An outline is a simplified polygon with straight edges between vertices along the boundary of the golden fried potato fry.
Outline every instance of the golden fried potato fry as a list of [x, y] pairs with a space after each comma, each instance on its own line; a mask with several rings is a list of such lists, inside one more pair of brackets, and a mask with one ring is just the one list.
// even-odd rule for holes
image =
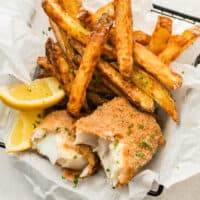
[[196, 25], [190, 29], [186, 30], [181, 34], [183, 35], [176, 35], [171, 37], [168, 43], [166, 48], [159, 54], [159, 59], [163, 62], [168, 65], [173, 61], [187, 48], [199, 37], [200, 37], [200, 25]]
[[[108, 13], [114, 20], [114, 7], [113, 2], [109, 2], [104, 6], [98, 9], [95, 13], [91, 13], [88, 11], [84, 9], [81, 10], [79, 14], [79, 18], [82, 23], [86, 26], [92, 29], [92, 28], [99, 18], [103, 13]], [[151, 36], [143, 32], [138, 30], [139, 31], [133, 31], [133, 40], [141, 44], [146, 46], [149, 44], [151, 37]], [[116, 31], [114, 27], [113, 26], [109, 34], [109, 40], [111, 43], [111, 44], [115, 46], [116, 42]]]
[[106, 99], [101, 97], [101, 96], [94, 92], [87, 92], [87, 99], [93, 103], [91, 104], [95, 104], [93, 105], [97, 106], [101, 105], [109, 100]]
[[129, 100], [130, 101], [134, 104], [138, 106], [144, 110], [149, 112], [153, 112], [154, 108], [154, 103], [152, 99], [141, 90], [132, 83], [130, 83], [124, 80], [120, 73], [119, 73], [114, 69], [106, 62], [102, 60], [98, 63], [98, 68], [101, 73], [108, 79], [118, 88], [120, 89]]
[[169, 17], [163, 16], [158, 16], [157, 22], [149, 44], [149, 50], [153, 52], [153, 53], [157, 55], [161, 52], [166, 48], [167, 44], [172, 32], [172, 21]]
[[114, 0], [115, 19], [116, 39], [117, 58], [119, 65], [119, 70], [123, 77], [125, 78], [129, 78], [132, 76], [133, 72], [133, 44], [132, 29], [133, 21], [132, 23], [132, 18], [131, 1], [129, 0], [122, 0], [124, 1], [118, 0]]
[[[89, 42], [89, 38], [90, 32], [86, 29], [82, 27], [80, 23], [73, 19], [68, 12], [64, 11], [61, 7], [57, 2], [56, 0], [44, 0], [42, 4], [44, 10], [49, 17], [55, 22], [65, 31], [71, 36], [80, 42], [85, 45]], [[112, 60], [116, 58], [116, 56], [115, 52], [113, 48], [107, 44], [105, 44], [103, 53], [108, 59]]]
[[172, 118], [174, 120], [178, 123], [179, 119], [176, 109], [175, 103], [169, 92], [153, 77], [139, 68], [135, 66], [134, 69], [134, 73], [132, 77], [132, 81], [136, 86], [142, 90], [156, 101]]
[[[136, 105], [140, 107], [144, 110], [149, 112], [153, 112], [154, 108], [154, 103], [152, 99], [141, 90], [135, 86], [135, 85], [124, 80], [120, 73], [115, 70], [111, 65], [102, 59], [101, 59], [97, 66], [97, 67], [101, 73], [102, 74], [113, 84], [114, 84], [114, 87], [118, 88], [127, 98], [128, 96], [129, 101]], [[75, 48], [80, 55], [83, 54], [84, 50], [84, 47], [78, 42], [74, 40], [72, 42], [71, 40], [71, 45]], [[117, 95], [119, 95], [119, 92], [116, 92]], [[117, 90], [113, 90], [114, 93]], [[112, 88], [109, 87], [109, 84], [108, 86], [111, 90]]]
[[86, 96], [86, 90], [91, 80], [95, 67], [99, 60], [103, 46], [107, 40], [108, 34], [110, 29], [112, 25], [112, 21], [108, 15], [104, 14], [100, 19], [90, 37], [90, 40], [86, 48], [82, 58], [81, 63], [73, 83], [69, 98], [69, 101], [67, 107], [68, 110], [72, 115], [77, 116], [79, 115], [80, 111]]
[[135, 43], [134, 48], [133, 47], [135, 61], [143, 68], [148, 72], [154, 76], [163, 83], [163, 84], [172, 89], [176, 89], [181, 87], [182, 83], [182, 76], [174, 72], [166, 65], [159, 60], [159, 58], [150, 51], [143, 46], [138, 43]]
[[78, 16], [80, 8], [81, 10], [82, 5], [82, 1], [80, 0], [59, 0], [63, 3], [61, 3], [63, 8], [69, 13], [71, 17], [72, 17], [76, 20], [78, 20], [77, 16]]
[[67, 94], [69, 94], [71, 89], [71, 83], [73, 79], [74, 78], [72, 73], [71, 72], [70, 67], [66, 60], [65, 59], [62, 51], [58, 45], [54, 43], [52, 39], [50, 38], [49, 38], [46, 43], [46, 55], [50, 63], [54, 66], [54, 70], [53, 75], [61, 82], [66, 93]]

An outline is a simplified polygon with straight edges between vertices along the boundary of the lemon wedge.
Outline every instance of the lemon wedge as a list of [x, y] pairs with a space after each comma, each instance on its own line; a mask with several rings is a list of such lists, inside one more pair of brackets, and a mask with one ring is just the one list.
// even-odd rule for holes
[[11, 131], [11, 133], [9, 137], [8, 138], [6, 145], [6, 152], [10, 153], [14, 153], [26, 150], [30, 148], [31, 148], [31, 136], [35, 127], [39, 124], [41, 119], [42, 119], [43, 113], [42, 111], [32, 111], [30, 112], [19, 112], [17, 116], [16, 117], [15, 122]]
[[9, 106], [19, 110], [28, 111], [38, 109], [36, 110], [41, 110], [52, 106], [58, 103], [65, 95], [64, 91], [60, 85], [60, 84], [56, 78], [52, 77], [47, 77], [49, 78], [38, 79], [34, 81], [33, 81], [29, 84], [17, 84], [6, 87], [0, 87], [0, 98], [3, 102]]

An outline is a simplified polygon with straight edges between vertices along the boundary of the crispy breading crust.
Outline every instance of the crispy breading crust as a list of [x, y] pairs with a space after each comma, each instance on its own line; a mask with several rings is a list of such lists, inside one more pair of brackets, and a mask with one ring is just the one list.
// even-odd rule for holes
[[124, 1], [118, 0], [114, 0], [115, 20], [116, 40], [117, 58], [119, 65], [119, 70], [123, 77], [125, 78], [129, 78], [132, 76], [133, 72], [133, 40], [132, 33], [133, 25], [132, 18], [131, 1], [129, 0], [122, 0]]
[[167, 44], [172, 32], [172, 21], [169, 17], [163, 16], [159, 16], [157, 20], [157, 21], [154, 32], [153, 32], [149, 45], [149, 50], [153, 52], [153, 53], [157, 55], [161, 52], [166, 48]]
[[[88, 170], [85, 176], [80, 177], [83, 178], [92, 174], [96, 172], [97, 168], [99, 165], [99, 161], [95, 154], [92, 151], [90, 147], [83, 145], [74, 145], [75, 136], [73, 132], [74, 125], [75, 119], [70, 116], [65, 110], [61, 110], [59, 111], [55, 111], [47, 115], [41, 122], [38, 126], [37, 129], [41, 129], [48, 130], [55, 133], [56, 134], [56, 128], [59, 127], [59, 129], [57, 132], [58, 133], [66, 134], [67, 138], [65, 142], [65, 146], [72, 149], [83, 156], [83, 157], [87, 159], [88, 163]], [[66, 178], [68, 178], [73, 181], [75, 175], [81, 175], [82, 171], [77, 170], [65, 169], [64, 168]], [[65, 130], [67, 127], [67, 131]]]
[[78, 116], [81, 108], [86, 96], [86, 90], [91, 80], [95, 67], [99, 60], [101, 54], [102, 48], [104, 44], [107, 40], [108, 34], [112, 24], [111, 20], [107, 14], [103, 14], [90, 37], [90, 40], [87, 46], [83, 55], [81, 63], [73, 83], [69, 98], [69, 102], [68, 103], [67, 108], [70, 113], [75, 116]]
[[[123, 158], [124, 166], [120, 173], [118, 187], [125, 185], [131, 180], [142, 167], [150, 161], [160, 145], [164, 143], [164, 138], [162, 134], [159, 126], [153, 116], [149, 114], [140, 112], [130, 105], [127, 100], [121, 97], [117, 97], [111, 101], [104, 104], [96, 109], [93, 114], [83, 118], [79, 119], [75, 124], [76, 129], [89, 134], [93, 134], [98, 136], [106, 140], [114, 142], [118, 139], [119, 143], [124, 143]], [[138, 156], [138, 154], [142, 155], [144, 156]]]

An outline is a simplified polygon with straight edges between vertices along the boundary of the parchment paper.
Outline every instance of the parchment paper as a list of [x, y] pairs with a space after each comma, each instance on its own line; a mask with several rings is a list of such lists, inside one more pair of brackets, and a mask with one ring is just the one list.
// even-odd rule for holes
[[[176, 71], [183, 74], [184, 79], [183, 88], [173, 92], [181, 119], [179, 126], [164, 114], [166, 126], [163, 131], [168, 144], [161, 148], [154, 158], [130, 183], [129, 186], [119, 190], [113, 190], [109, 184], [107, 184], [104, 173], [101, 171], [96, 175], [88, 178], [79, 184], [78, 188], [73, 188], [72, 183], [66, 180], [61, 180], [62, 171], [59, 167], [53, 166], [46, 160], [33, 153], [28, 152], [15, 155], [11, 155], [14, 164], [22, 173], [33, 187], [34, 192], [45, 200], [61, 200], [65, 199], [70, 200], [124, 200], [130, 199], [139, 200], [143, 199], [152, 186], [152, 183], [160, 183], [167, 187], [184, 180], [200, 172], [200, 108], [200, 72], [199, 68], [194, 68], [192, 65], [196, 57], [200, 52], [200, 41], [197, 41], [178, 58], [171, 66]], [[0, 85], [8, 84], [16, 80], [9, 76], [9, 73], [22, 81], [29, 81], [36, 65], [36, 60], [38, 56], [44, 55], [44, 44], [46, 40], [52, 33], [48, 32], [48, 21], [40, 6], [40, 0], [35, 1], [25, 0], [15, 0], [5, 1], [1, 0], [0, 13], [0, 58], [1, 62], [0, 79]], [[134, 22], [136, 28], [151, 34], [156, 21], [157, 15], [150, 12], [151, 6], [151, 1], [145, 0], [133, 0]], [[9, 132], [13, 122], [14, 111], [0, 104], [0, 112], [3, 113], [0, 118], [0, 138], [4, 138]], [[84, 0], [85, 6], [93, 11], [107, 2], [107, 0]], [[174, 21], [174, 33], [179, 33], [192, 25], [184, 22]]]

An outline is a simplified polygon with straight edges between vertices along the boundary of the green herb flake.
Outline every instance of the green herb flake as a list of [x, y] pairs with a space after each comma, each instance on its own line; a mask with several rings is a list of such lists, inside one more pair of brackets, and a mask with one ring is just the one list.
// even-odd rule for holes
[[35, 123], [38, 124], [41, 122], [37, 120], [36, 119]]
[[155, 138], [155, 134], [153, 134], [149, 136], [150, 141], [153, 141]]
[[56, 129], [56, 131], [60, 131], [61, 128], [60, 127], [56, 127], [55, 131]]
[[52, 28], [50, 27], [48, 27], [48, 31], [50, 32]]
[[137, 109], [136, 107], [137, 111], [141, 112], [145, 112], [141, 109], [143, 108], [138, 107]]
[[113, 186], [112, 189], [116, 189], [117, 188]]
[[119, 164], [119, 161], [117, 159], [116, 164]]
[[141, 146], [142, 147], [148, 149], [150, 151], [152, 151], [153, 150], [151, 146], [146, 142], [143, 140], [142, 139]]
[[75, 175], [73, 183], [74, 183], [74, 186], [72, 187], [77, 188], [79, 179], [79, 175]]
[[39, 114], [38, 113], [37, 118], [41, 118], [40, 119], [43, 117], [41, 116], [43, 115]]
[[38, 126], [34, 123], [32, 124], [34, 129]]
[[134, 125], [132, 124], [128, 126], [127, 135], [130, 135], [132, 131], [132, 129]]
[[27, 90], [28, 92], [32, 92], [32, 89], [29, 87], [27, 87]]
[[115, 139], [114, 145], [114, 149], [116, 149], [118, 147], [119, 141], [118, 139]]
[[142, 76], [140, 76], [139, 79], [142, 80], [145, 78]]
[[69, 136], [73, 135], [72, 130], [71, 132], [68, 128], [64, 128], [65, 132], [69, 132], [68, 133]]
[[138, 124], [138, 128], [140, 129], [144, 129], [144, 125], [142, 124]]
[[136, 154], [135, 154], [137, 157], [144, 158], [144, 156], [145, 156], [143, 152], [136, 152]]
[[75, 160], [78, 158], [77, 155], [74, 155], [73, 158]]
[[61, 177], [64, 181], [66, 178], [67, 177], [61, 176]]
[[102, 77], [100, 76], [95, 76], [95, 81], [99, 83], [103, 82], [102, 81]]
[[61, 91], [62, 87], [61, 84], [60, 86], [59, 84], [58, 89], [60, 89]]
[[185, 71], [180, 72], [183, 74], [185, 74]]
[[110, 172], [110, 169], [108, 168], [107, 167], [106, 172]]

